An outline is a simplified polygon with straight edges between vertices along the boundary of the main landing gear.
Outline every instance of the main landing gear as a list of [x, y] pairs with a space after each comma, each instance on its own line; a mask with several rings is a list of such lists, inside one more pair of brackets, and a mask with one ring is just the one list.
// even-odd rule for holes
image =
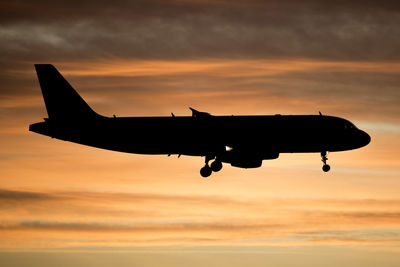
[[324, 172], [328, 172], [330, 169], [330, 165], [329, 165], [326, 163], [328, 159], [327, 156], [327, 152], [325, 151], [323, 152], [321, 152], [321, 158], [322, 158], [321, 160], [324, 164], [322, 168], [322, 169]]
[[221, 161], [216, 158], [211, 164], [211, 165], [208, 164], [210, 160], [214, 159], [215, 157], [206, 156], [205, 163], [206, 163], [204, 167], [201, 168], [200, 173], [202, 177], [209, 177], [212, 173], [213, 172], [217, 172], [221, 170], [223, 166]]

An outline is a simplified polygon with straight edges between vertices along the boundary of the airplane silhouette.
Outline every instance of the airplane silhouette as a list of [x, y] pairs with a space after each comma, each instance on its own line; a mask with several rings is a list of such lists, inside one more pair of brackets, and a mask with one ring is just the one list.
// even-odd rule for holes
[[[254, 116], [216, 116], [190, 108], [193, 116], [175, 116], [172, 112], [170, 117], [106, 117], [94, 112], [57, 70], [52, 64], [35, 64], [36, 70], [48, 115], [44, 122], [34, 123], [29, 126], [30, 131], [62, 140], [114, 151], [142, 154], [155, 154], [201, 156], [205, 157], [205, 166], [201, 168], [200, 173], [203, 177], [208, 177], [213, 172], [219, 172], [222, 168], [222, 163], [229, 163], [233, 166], [243, 168], [256, 168], [261, 166], [263, 160], [274, 159], [278, 158], [280, 153], [320, 153], [323, 164], [323, 171], [327, 172], [331, 169], [327, 162], [327, 152], [350, 150], [366, 146], [371, 140], [369, 135], [347, 120], [337, 117], [322, 115], [290, 115]], [[209, 165], [210, 160], [214, 161]]]

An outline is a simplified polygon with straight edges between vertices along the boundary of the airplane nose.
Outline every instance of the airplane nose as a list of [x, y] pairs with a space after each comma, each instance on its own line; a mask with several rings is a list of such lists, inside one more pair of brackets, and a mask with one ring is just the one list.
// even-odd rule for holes
[[365, 146], [369, 144], [371, 140], [371, 138], [366, 132], [362, 131], [360, 131], [361, 133], [360, 142], [361, 140], [362, 146]]

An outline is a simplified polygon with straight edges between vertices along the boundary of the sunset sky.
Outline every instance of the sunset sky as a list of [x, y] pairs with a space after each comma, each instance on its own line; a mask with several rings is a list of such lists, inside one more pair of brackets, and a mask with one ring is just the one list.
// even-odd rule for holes
[[[400, 266], [400, 5], [398, 1], [327, 1], [315, 0], [293, 1], [196, 0], [88, 1], [22, 1], [0, 1], [0, 266], [245, 266]], [[330, 173], [323, 173], [319, 154], [281, 154], [278, 160], [264, 161], [262, 168], [245, 170], [225, 165], [222, 171], [205, 180], [199, 173], [205, 158], [181, 156], [147, 156], [106, 151], [49, 138], [28, 131], [29, 124], [42, 121], [47, 115], [34, 68], [35, 63], [54, 64], [92, 108], [102, 115], [137, 116], [189, 116], [191, 107], [217, 115], [322, 114], [344, 117], [371, 135], [372, 141], [368, 146], [357, 150], [329, 154]]]

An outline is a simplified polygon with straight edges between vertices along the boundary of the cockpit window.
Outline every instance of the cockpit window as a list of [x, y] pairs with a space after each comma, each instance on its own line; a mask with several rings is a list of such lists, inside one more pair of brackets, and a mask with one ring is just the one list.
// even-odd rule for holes
[[356, 126], [353, 124], [349, 122], [346, 122], [344, 126], [345, 129], [356, 129]]

